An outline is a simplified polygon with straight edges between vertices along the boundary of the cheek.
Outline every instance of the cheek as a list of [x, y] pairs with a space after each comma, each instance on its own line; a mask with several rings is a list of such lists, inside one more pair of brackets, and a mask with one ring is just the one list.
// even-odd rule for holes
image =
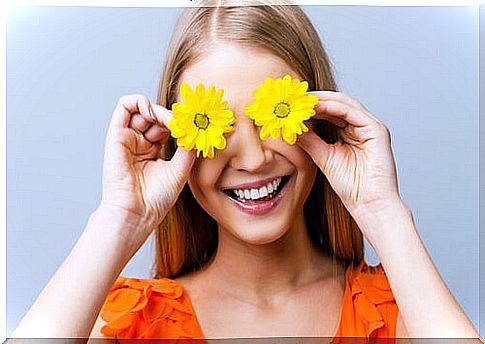
[[311, 157], [301, 148], [297, 144], [291, 146], [286, 153], [286, 156], [291, 158], [291, 160], [294, 165], [300, 172], [313, 174], [316, 170], [316, 166], [313, 161]]
[[220, 174], [220, 169], [219, 165], [216, 161], [208, 159], [197, 159], [194, 164], [188, 181], [190, 189], [194, 195], [198, 199], [204, 199], [206, 198], [205, 194], [210, 191], [214, 191], [214, 188], [217, 182], [218, 177]]
[[310, 190], [314, 182], [317, 172], [318, 168], [313, 161], [309, 155], [302, 149], [298, 146], [294, 144], [290, 153], [289, 151], [287, 156], [290, 156], [292, 162], [296, 168], [298, 175], [297, 183], [297, 187], [305, 194]]

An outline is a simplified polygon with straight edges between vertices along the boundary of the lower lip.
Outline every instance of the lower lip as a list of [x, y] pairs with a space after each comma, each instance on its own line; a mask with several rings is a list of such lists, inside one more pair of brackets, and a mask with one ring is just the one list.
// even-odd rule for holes
[[290, 178], [285, 184], [278, 194], [272, 198], [266, 201], [262, 202], [260, 201], [256, 203], [249, 200], [244, 203], [234, 199], [230, 196], [226, 195], [233, 204], [240, 210], [248, 214], [253, 215], [261, 215], [265, 214], [269, 212], [273, 209], [276, 208], [286, 193], [291, 180]]

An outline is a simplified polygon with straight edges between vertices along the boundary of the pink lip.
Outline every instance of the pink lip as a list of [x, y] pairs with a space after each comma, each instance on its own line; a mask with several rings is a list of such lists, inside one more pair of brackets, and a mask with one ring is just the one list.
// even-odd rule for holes
[[227, 187], [223, 187], [222, 190], [226, 190], [245, 189], [249, 189], [254, 188], [256, 189], [266, 185], [271, 182], [279, 178], [284, 177], [282, 176], [277, 176], [275, 177], [270, 177], [260, 180], [253, 182], [244, 183], [233, 186]]
[[291, 182], [291, 179], [286, 182], [286, 183], [277, 195], [269, 200], [264, 202], [258, 201], [247, 200], [243, 203], [238, 201], [239, 200], [234, 199], [228, 195], [226, 195], [233, 204], [240, 210], [248, 214], [253, 215], [262, 215], [267, 213], [278, 206], [278, 205], [287, 192], [288, 186]]

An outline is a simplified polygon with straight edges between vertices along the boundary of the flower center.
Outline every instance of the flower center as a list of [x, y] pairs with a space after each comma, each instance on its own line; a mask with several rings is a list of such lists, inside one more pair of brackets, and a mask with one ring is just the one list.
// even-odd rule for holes
[[205, 114], [200, 113], [196, 113], [194, 117], [194, 123], [197, 127], [201, 129], [205, 129], [208, 127], [209, 123], [209, 119], [207, 115]]
[[291, 112], [289, 104], [288, 104], [284, 102], [279, 102], [281, 103], [276, 104], [274, 108], [274, 114], [279, 118], [283, 118], [287, 117], [290, 113]]

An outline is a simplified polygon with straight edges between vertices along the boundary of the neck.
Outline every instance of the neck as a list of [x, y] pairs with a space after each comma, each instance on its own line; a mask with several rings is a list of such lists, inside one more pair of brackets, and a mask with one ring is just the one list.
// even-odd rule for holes
[[273, 296], [282, 293], [290, 292], [304, 286], [334, 275], [336, 271], [331, 258], [314, 246], [309, 238], [303, 214], [301, 214], [290, 229], [283, 236], [271, 243], [257, 245], [249, 244], [235, 237], [225, 230], [219, 229], [219, 239], [218, 248], [212, 261], [205, 272], [206, 277], [217, 284], [222, 290], [228, 290], [235, 295], [245, 295], [245, 299], [269, 299]]

